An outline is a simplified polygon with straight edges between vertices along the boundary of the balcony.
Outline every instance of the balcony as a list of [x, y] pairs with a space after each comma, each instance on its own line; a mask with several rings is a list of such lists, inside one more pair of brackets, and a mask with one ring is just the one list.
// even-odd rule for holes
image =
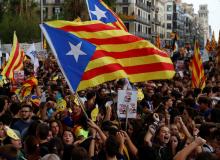
[[119, 13], [120, 14], [118, 14], [121, 19], [124, 20], [133, 21], [137, 18], [136, 17], [135, 15], [127, 15]]
[[148, 19], [143, 18], [136, 15], [131, 15], [119, 14], [119, 16], [122, 20], [127, 21], [137, 21], [146, 25], [150, 25], [150, 21], [149, 23]]
[[161, 24], [162, 23], [158, 20], [155, 20], [155, 24], [160, 26]]
[[151, 10], [154, 11], [155, 10], [155, 6], [151, 6]]
[[137, 31], [133, 33], [131, 34], [133, 34], [144, 39], [150, 39], [150, 36], [148, 34], [141, 32], [137, 32]]
[[119, 4], [123, 5], [127, 5], [131, 3], [131, 0], [116, 0], [116, 4], [118, 4], [121, 5]]
[[157, 35], [157, 33], [156, 32], [152, 32], [151, 35], [152, 37], [156, 37]]
[[139, 0], [137, 0], [136, 3], [137, 6], [150, 13], [150, 6], [148, 6], [148, 5], [144, 3]]
[[156, 7], [155, 12], [158, 13], [159, 11], [159, 7]]
[[150, 26], [150, 22], [148, 21], [149, 20], [141, 17], [136, 16], [136, 21], [138, 21], [142, 23]]

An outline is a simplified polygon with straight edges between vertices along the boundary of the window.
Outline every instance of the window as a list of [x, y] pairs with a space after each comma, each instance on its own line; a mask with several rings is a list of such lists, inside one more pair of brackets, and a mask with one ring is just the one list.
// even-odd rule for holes
[[138, 24], [138, 32], [142, 32], [142, 25], [140, 24]]
[[138, 11], [138, 16], [141, 16], [141, 13], [139, 8]]
[[148, 18], [149, 22], [151, 20], [150, 15], [149, 13]]
[[167, 33], [167, 38], [170, 38], [170, 34], [172, 33], [168, 32]]
[[123, 7], [122, 10], [123, 15], [128, 15], [128, 7]]
[[151, 28], [148, 28], [148, 33], [150, 36], [151, 32]]
[[127, 22], [124, 23], [128, 31], [129, 31], [129, 23], [125, 23]]
[[167, 5], [167, 11], [172, 11], [172, 5]]
[[171, 23], [167, 23], [167, 29], [171, 29], [172, 28]]
[[167, 20], [172, 20], [172, 14], [167, 14]]

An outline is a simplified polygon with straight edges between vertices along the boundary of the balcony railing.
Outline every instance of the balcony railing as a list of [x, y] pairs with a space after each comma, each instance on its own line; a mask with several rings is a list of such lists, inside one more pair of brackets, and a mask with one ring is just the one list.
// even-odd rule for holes
[[122, 4], [126, 5], [132, 3], [132, 1], [130, 0], [116, 0], [116, 4]]
[[149, 25], [150, 25], [150, 21], [149, 23], [148, 19], [141, 17], [140, 17], [137, 15], [131, 15], [119, 14], [119, 15], [122, 20], [129, 21], [138, 21], [144, 24]]
[[148, 6], [148, 5], [144, 3], [139, 0], [137, 0], [136, 3], [137, 6], [150, 13], [151, 11], [150, 10], [150, 6]]
[[137, 31], [133, 33], [131, 33], [137, 36], [145, 39], [149, 39], [150, 37], [151, 36], [147, 34], [142, 32], [137, 32]]

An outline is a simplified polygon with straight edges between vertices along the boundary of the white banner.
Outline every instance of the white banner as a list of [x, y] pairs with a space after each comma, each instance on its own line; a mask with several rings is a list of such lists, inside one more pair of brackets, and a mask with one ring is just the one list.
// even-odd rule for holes
[[127, 118], [136, 118], [137, 114], [137, 91], [131, 90], [119, 90], [118, 93], [118, 98], [117, 109], [117, 113], [119, 118], [126, 118], [126, 110], [127, 112]]

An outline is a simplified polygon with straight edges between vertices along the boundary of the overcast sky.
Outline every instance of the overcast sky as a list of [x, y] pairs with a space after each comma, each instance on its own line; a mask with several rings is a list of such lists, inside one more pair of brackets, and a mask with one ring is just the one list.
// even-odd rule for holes
[[209, 25], [211, 25], [213, 31], [214, 29], [215, 33], [215, 36], [216, 40], [217, 40], [220, 28], [220, 0], [182, 0], [182, 2], [186, 2], [190, 4], [191, 2], [194, 6], [194, 9], [196, 13], [198, 13], [199, 5], [202, 4], [208, 4], [209, 16]]

